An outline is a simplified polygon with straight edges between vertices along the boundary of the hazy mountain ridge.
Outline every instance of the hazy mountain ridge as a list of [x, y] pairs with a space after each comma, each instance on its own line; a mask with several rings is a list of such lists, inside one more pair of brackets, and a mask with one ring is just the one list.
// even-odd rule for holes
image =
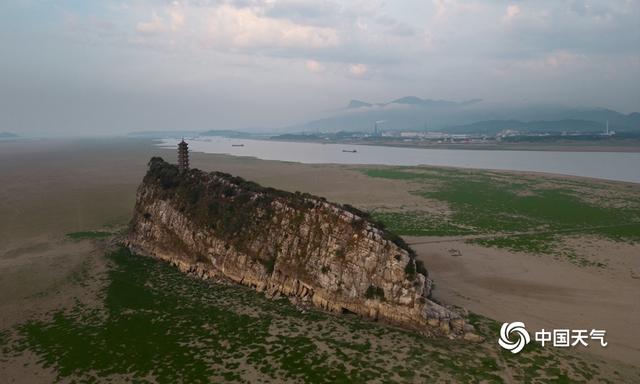
[[182, 131], [178, 130], [164, 131], [155, 131], [151, 130], [149, 131], [139, 131], [131, 132], [127, 134], [128, 137], [137, 138], [165, 138], [188, 137], [201, 135], [199, 131]]
[[347, 109], [375, 107], [375, 106], [380, 107], [388, 106], [393, 104], [417, 106], [427, 107], [432, 106], [446, 106], [467, 105], [481, 102], [481, 99], [472, 99], [467, 101], [459, 102], [444, 100], [423, 99], [415, 96], [407, 96], [385, 103], [372, 103], [355, 99], [351, 100], [346, 108]]
[[353, 101], [352, 99], [346, 108], [349, 109], [365, 107], [372, 107], [374, 104], [369, 103], [354, 99]]
[[200, 133], [201, 136], [215, 136], [219, 137], [240, 138], [244, 138], [251, 137], [251, 134], [246, 132], [242, 132], [234, 130], [209, 130]]
[[441, 131], [453, 133], [477, 133], [494, 134], [504, 129], [514, 129], [533, 132], [595, 132], [604, 131], [608, 121], [610, 130], [630, 132], [640, 130], [640, 113], [636, 112], [625, 114], [605, 108], [586, 108], [551, 105], [510, 106], [487, 103], [478, 98], [460, 102], [443, 100], [423, 99], [412, 95], [384, 103], [372, 103], [360, 100], [351, 100], [345, 108], [328, 117], [288, 127], [288, 131], [306, 132], [311, 131], [329, 132], [346, 131], [370, 131], [377, 121], [380, 129], [389, 131], [408, 130], [418, 130]]
[[20, 136], [11, 132], [0, 132], [0, 139], [7, 139], [16, 138], [20, 137]]

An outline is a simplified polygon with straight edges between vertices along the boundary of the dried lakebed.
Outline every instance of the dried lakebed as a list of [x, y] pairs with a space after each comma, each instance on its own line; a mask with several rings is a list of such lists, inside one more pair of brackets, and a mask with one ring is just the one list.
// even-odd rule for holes
[[[0, 332], [1, 365], [24, 354], [35, 354], [38, 364], [54, 371], [55, 381], [110, 382], [128, 381], [168, 383], [179, 382], [382, 382], [510, 382], [632, 382], [640, 379], [640, 370], [557, 350], [531, 347], [518, 355], [503, 352], [493, 341], [477, 344], [438, 338], [432, 339], [407, 331], [350, 316], [335, 316], [313, 309], [301, 310], [284, 299], [271, 299], [242, 286], [220, 284], [193, 278], [160, 261], [131, 254], [123, 247], [106, 255], [109, 268], [105, 274], [94, 274], [91, 269], [73, 276], [73, 284], [103, 286], [94, 304], [79, 303], [69, 308], [63, 308]], [[478, 331], [491, 338], [497, 333], [497, 324], [489, 319], [470, 315]]]

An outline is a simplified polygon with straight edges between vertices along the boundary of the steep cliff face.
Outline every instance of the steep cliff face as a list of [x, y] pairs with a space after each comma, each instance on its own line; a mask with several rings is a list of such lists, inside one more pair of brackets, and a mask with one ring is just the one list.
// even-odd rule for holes
[[330, 203], [323, 199], [305, 194], [295, 194], [271, 189], [222, 173], [207, 173], [197, 170], [179, 173], [177, 167], [153, 157], [148, 173], [138, 191], [135, 211], [126, 241], [128, 246], [136, 252], [169, 261], [184, 271], [194, 273], [203, 278], [215, 277], [228, 279], [269, 293], [294, 296], [332, 312], [351, 312], [373, 319], [379, 319], [414, 329], [427, 334], [463, 335], [465, 323], [457, 314], [429, 300], [431, 283], [422, 264], [416, 261], [412, 250], [400, 239], [366, 219], [366, 215], [350, 207]]

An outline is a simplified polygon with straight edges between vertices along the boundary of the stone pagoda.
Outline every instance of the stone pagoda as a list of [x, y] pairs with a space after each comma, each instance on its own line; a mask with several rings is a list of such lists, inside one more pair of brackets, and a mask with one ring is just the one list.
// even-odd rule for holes
[[187, 171], [189, 168], [189, 155], [188, 144], [182, 138], [182, 140], [178, 145], [178, 167], [181, 173], [182, 172]]

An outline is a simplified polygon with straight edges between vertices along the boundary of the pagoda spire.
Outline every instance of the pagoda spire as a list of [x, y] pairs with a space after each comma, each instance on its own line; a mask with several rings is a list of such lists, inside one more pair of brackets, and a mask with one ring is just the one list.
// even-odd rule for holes
[[184, 141], [184, 137], [181, 142], [178, 145], [178, 167], [181, 173], [182, 172], [187, 171], [189, 168], [189, 155], [188, 144]]

